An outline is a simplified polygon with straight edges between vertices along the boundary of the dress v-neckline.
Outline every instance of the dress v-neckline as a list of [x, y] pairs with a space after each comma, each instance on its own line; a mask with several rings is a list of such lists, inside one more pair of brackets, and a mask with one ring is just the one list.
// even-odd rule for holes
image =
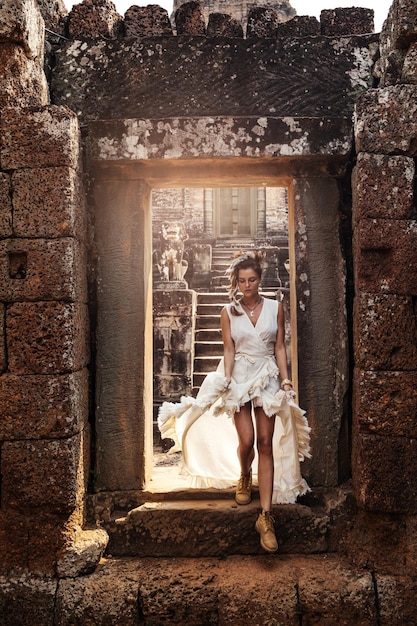
[[253, 329], [254, 328], [255, 330], [261, 317], [263, 313], [264, 308], [265, 298], [261, 296], [262, 300], [262, 303], [261, 310], [255, 324], [252, 322], [250, 317], [246, 312], [243, 306], [242, 305], [240, 301], [239, 303], [241, 308], [244, 314], [248, 320]]

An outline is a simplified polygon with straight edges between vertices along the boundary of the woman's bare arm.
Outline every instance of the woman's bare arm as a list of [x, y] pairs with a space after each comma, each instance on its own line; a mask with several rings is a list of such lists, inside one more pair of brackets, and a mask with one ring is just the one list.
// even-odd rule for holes
[[222, 337], [224, 349], [224, 371], [227, 382], [230, 382], [232, 375], [234, 365], [235, 349], [234, 343], [231, 334], [230, 321], [229, 316], [225, 308], [221, 311], [221, 327]]
[[[283, 306], [279, 303], [278, 310], [277, 319], [278, 327], [277, 338], [275, 346], [275, 355], [280, 375], [281, 380], [288, 379], [288, 372], [287, 357], [285, 343], [285, 328], [284, 311]], [[289, 390], [292, 386], [288, 386]]]

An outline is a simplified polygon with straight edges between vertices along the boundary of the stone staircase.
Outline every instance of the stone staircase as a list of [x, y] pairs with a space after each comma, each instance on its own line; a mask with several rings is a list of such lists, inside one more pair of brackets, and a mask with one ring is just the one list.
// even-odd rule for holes
[[212, 249], [212, 268], [211, 291], [216, 292], [225, 292], [228, 284], [228, 279], [225, 274], [225, 273], [236, 253], [253, 248], [253, 239], [240, 239], [222, 240]]
[[207, 374], [215, 370], [223, 353], [223, 347], [220, 326], [220, 317], [221, 311], [228, 300], [226, 292], [205, 293], [197, 293], [197, 311], [194, 348], [195, 352], [193, 378], [193, 394], [197, 392]]
[[[227, 293], [221, 291], [209, 293], [197, 293], [197, 313], [195, 331], [194, 349], [195, 351], [193, 373], [193, 395], [196, 395], [206, 375], [215, 370], [223, 354], [223, 345], [222, 341], [220, 315], [222, 309], [228, 301]], [[262, 292], [263, 297], [276, 298], [276, 292]]]

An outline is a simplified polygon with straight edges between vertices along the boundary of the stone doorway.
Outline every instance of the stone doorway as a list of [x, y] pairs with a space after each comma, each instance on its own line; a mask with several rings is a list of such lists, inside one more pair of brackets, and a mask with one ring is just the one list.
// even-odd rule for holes
[[[168, 490], [184, 483], [172, 468], [181, 462], [181, 453], [166, 453], [173, 442], [168, 439], [162, 441], [157, 424], [158, 411], [163, 401], [178, 402], [183, 395], [196, 395], [206, 375], [216, 369], [223, 352], [220, 325], [220, 311], [228, 301], [226, 270], [235, 255], [241, 251], [261, 249], [265, 254], [262, 292], [265, 297], [279, 300], [284, 307], [286, 320], [286, 341], [290, 372], [292, 354], [288, 229], [288, 189], [284, 187], [221, 187], [217, 188], [169, 189], [156, 189], [152, 191], [154, 283], [153, 288], [153, 328], [154, 348], [153, 352], [154, 410], [153, 431], [154, 435], [152, 485], [156, 482]], [[166, 237], [168, 230], [171, 234], [172, 253], [178, 256], [180, 249], [184, 258], [185, 276], [168, 278], [160, 272], [168, 243]], [[213, 214], [217, 232], [218, 236], [212, 238]], [[293, 341], [296, 345], [296, 330], [294, 325]], [[268, 232], [268, 238], [256, 236]], [[207, 275], [204, 281], [202, 274], [202, 268]]]
[[222, 188], [214, 190], [214, 198], [215, 232], [218, 237], [226, 238], [235, 237], [252, 237], [256, 236], [257, 211], [256, 198], [256, 189], [246, 188], [235, 188]]
[[[297, 155], [291, 158], [279, 156], [279, 132], [274, 134], [276, 156], [258, 158], [214, 156], [201, 158], [163, 158], [164, 142], [158, 135], [159, 147], [151, 150], [162, 157], [145, 160], [143, 149], [127, 160], [126, 147], [142, 141], [141, 126], [130, 122], [107, 121], [92, 123], [89, 130], [90, 164], [95, 176], [94, 193], [96, 211], [97, 281], [98, 291], [96, 335], [97, 339], [96, 390], [96, 490], [110, 492], [120, 491], [141, 492], [149, 484], [152, 464], [152, 306], [151, 191], [156, 188], [181, 187], [231, 187], [239, 179], [254, 187], [283, 186], [289, 189], [289, 210], [294, 223], [292, 246], [296, 270], [293, 283], [298, 349], [293, 356], [301, 355], [298, 367], [300, 403], [308, 412], [313, 431], [313, 460], [305, 465], [304, 472], [311, 485], [332, 486], [338, 484], [341, 452], [345, 463], [347, 447], [341, 439], [347, 416], [345, 398], [349, 383], [347, 363], [347, 335], [345, 311], [345, 273], [338, 232], [340, 195], [338, 178], [344, 175], [343, 159], [332, 157], [319, 143], [317, 156]], [[126, 134], [138, 134], [138, 140], [125, 139]], [[194, 122], [187, 121], [185, 136]], [[344, 139], [340, 144], [342, 152], [347, 144]], [[199, 132], [205, 123], [198, 119]], [[343, 128], [338, 124], [339, 135]]]

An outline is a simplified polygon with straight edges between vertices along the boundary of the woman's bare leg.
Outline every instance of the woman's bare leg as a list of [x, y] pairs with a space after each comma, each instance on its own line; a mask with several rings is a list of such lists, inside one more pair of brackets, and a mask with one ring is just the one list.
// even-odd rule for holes
[[254, 428], [251, 413], [251, 404], [248, 403], [243, 406], [239, 412], [235, 413], [234, 417], [234, 421], [238, 436], [239, 442], [238, 451], [237, 451], [242, 474], [246, 476], [250, 473], [251, 468], [254, 457]]
[[261, 506], [264, 511], [270, 511], [271, 509], [273, 487], [274, 471], [274, 464], [272, 442], [275, 424], [275, 416], [269, 417], [266, 415], [262, 408], [258, 407], [255, 410], [257, 436], [258, 462], [258, 478], [260, 501]]

